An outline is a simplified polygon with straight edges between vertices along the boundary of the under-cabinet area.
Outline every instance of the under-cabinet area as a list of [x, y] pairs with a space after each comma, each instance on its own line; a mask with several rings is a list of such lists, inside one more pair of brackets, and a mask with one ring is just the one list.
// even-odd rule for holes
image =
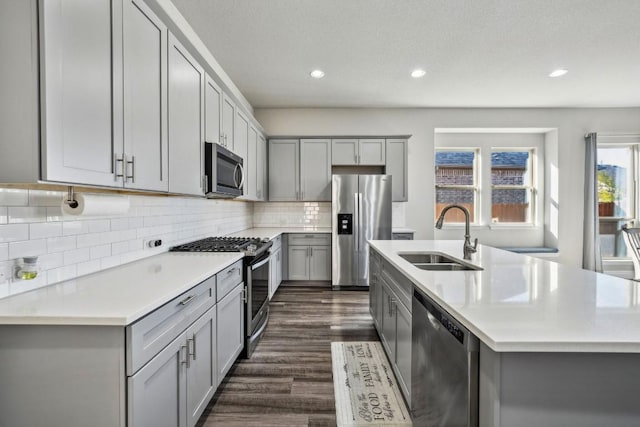
[[[140, 426], [161, 425], [194, 426], [222, 380], [243, 350], [245, 335], [244, 290], [242, 261], [238, 255], [207, 255], [191, 256], [165, 254], [154, 260], [148, 259], [78, 281], [76, 293], [76, 284], [56, 285], [49, 291], [30, 298], [13, 297], [14, 316], [4, 305], [0, 337], [0, 361], [5, 369], [0, 370], [0, 380], [10, 393], [4, 393], [0, 403], [3, 425], [41, 425], [62, 426]], [[111, 280], [124, 282], [113, 296], [104, 283]], [[212, 270], [214, 274], [190, 287], [188, 283]], [[21, 313], [20, 304], [29, 304], [32, 312], [27, 318]], [[138, 276], [143, 283], [126, 285], [127, 276]], [[181, 289], [179, 294], [159, 306], [155, 304]]]

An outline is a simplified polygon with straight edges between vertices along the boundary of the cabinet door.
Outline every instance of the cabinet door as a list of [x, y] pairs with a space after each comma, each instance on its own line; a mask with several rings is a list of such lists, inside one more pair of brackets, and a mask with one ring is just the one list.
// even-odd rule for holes
[[266, 200], [266, 163], [266, 141], [263, 135], [258, 131], [257, 138], [257, 154], [256, 177], [256, 193], [257, 199], [262, 201]]
[[195, 425], [213, 395], [218, 384], [217, 375], [217, 342], [216, 338], [217, 328], [216, 305], [203, 315], [186, 330], [187, 356], [190, 360], [187, 372], [186, 388], [187, 392], [186, 401], [187, 427], [191, 427]]
[[142, 0], [125, 0], [123, 12], [124, 88], [124, 157], [123, 162], [125, 173], [124, 186], [128, 188], [163, 191], [168, 191], [167, 99], [167, 28]]
[[331, 144], [329, 139], [302, 139], [300, 142], [300, 178], [301, 200], [314, 201], [331, 201]]
[[386, 147], [384, 139], [361, 139], [358, 141], [359, 149], [358, 164], [363, 165], [385, 165], [385, 157]]
[[245, 158], [245, 186], [247, 198], [251, 200], [257, 200], [257, 195], [258, 173], [257, 169], [258, 163], [258, 154], [257, 150], [258, 140], [258, 131], [251, 125], [249, 125], [248, 134], [248, 143], [247, 158]]
[[289, 280], [309, 280], [309, 256], [310, 246], [289, 246], [288, 251], [288, 276]]
[[410, 391], [411, 393], [411, 356], [412, 324], [410, 311], [400, 302], [395, 302], [396, 328], [396, 351], [394, 364], [396, 365], [397, 379], [405, 397], [407, 402], [411, 402]]
[[128, 426], [133, 427], [161, 426], [172, 427], [178, 426], [185, 427], [186, 423], [185, 407], [186, 403], [186, 361], [187, 353], [185, 332], [179, 336], [134, 375], [128, 378]]
[[282, 281], [283, 262], [282, 257], [282, 249], [278, 249], [277, 251], [276, 266], [276, 290], [280, 285]]
[[382, 311], [380, 317], [381, 329], [382, 333], [380, 334], [381, 340], [386, 350], [390, 361], [394, 363], [395, 359], [396, 327], [396, 323], [394, 305], [394, 295], [382, 278], [380, 288], [382, 296]]
[[331, 151], [332, 165], [354, 165], [358, 164], [358, 139], [333, 139], [331, 142]]
[[[107, 0], [88, 1], [82, 0], [53, 0], [41, 2], [41, 59], [42, 69], [41, 82], [43, 160], [41, 167], [43, 180], [107, 186], [122, 186], [122, 181], [115, 182], [113, 146], [122, 149], [122, 133], [117, 131], [122, 118], [112, 112], [112, 66], [114, 71], [122, 68], [121, 45], [112, 42], [112, 30], [122, 13], [121, 4]], [[114, 79], [115, 86], [122, 83]], [[112, 48], [114, 61], [112, 65]]]
[[269, 270], [269, 299], [271, 299], [275, 292], [277, 288], [277, 263], [278, 251], [272, 252], [270, 257]]
[[298, 200], [299, 188], [299, 140], [269, 140], [269, 201], [293, 201]]
[[170, 192], [197, 195], [203, 195], [202, 181], [203, 153], [203, 116], [204, 70], [170, 32], [169, 35], [168, 75], [169, 83], [169, 181], [169, 188]]
[[244, 303], [243, 299], [244, 283], [241, 283], [222, 299], [217, 305], [217, 353], [218, 383], [220, 383], [233, 364], [244, 347]]
[[309, 280], [331, 280], [331, 253], [330, 246], [310, 246]]
[[234, 151], [234, 136], [236, 109], [235, 104], [232, 99], [227, 96], [226, 93], [223, 93], [222, 114], [222, 132], [221, 141], [224, 146], [230, 150]]
[[407, 175], [408, 171], [407, 166], [408, 162], [407, 139], [386, 139], [386, 174], [392, 175], [392, 201], [399, 202], [408, 200], [408, 182]]
[[209, 75], [206, 75], [205, 86], [205, 141], [208, 142], [219, 143], [221, 139], [221, 129], [222, 105], [223, 93], [221, 89]]

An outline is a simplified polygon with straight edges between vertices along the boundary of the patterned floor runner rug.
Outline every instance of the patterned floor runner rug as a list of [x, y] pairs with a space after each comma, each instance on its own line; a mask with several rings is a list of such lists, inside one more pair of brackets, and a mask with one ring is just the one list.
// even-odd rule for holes
[[332, 363], [337, 423], [338, 427], [383, 426], [395, 426], [399, 427], [412, 426], [410, 415], [402, 396], [393, 372], [380, 342], [332, 342]]

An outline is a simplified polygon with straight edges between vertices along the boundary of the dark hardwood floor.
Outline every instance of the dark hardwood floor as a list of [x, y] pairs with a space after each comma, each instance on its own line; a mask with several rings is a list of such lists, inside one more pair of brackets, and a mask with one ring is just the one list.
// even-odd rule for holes
[[368, 291], [332, 291], [329, 283], [313, 283], [289, 282], [281, 285], [270, 304], [270, 320], [264, 335], [251, 359], [237, 361], [231, 371], [224, 380], [198, 423], [198, 427], [223, 426], [336, 426], [332, 376], [331, 341], [361, 341], [378, 340], [368, 309]]

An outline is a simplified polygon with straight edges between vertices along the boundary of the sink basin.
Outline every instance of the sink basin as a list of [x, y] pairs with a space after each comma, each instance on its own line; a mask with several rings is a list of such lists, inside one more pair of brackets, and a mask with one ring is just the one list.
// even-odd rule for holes
[[420, 269], [434, 271], [458, 271], [473, 270], [477, 271], [483, 269], [474, 265], [440, 253], [420, 252], [414, 253], [398, 253], [399, 256]]

